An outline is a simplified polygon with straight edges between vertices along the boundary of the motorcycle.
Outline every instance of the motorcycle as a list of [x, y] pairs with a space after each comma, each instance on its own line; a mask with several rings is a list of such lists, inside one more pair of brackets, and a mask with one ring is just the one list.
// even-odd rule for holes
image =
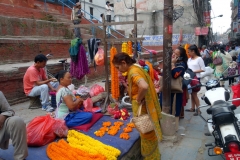
[[[207, 91], [205, 93], [202, 98], [206, 104], [199, 107], [199, 109], [205, 107], [209, 107], [207, 110], [207, 114], [211, 115], [211, 119], [205, 119], [200, 112], [199, 116], [205, 121], [207, 122], [208, 129], [210, 134], [215, 138], [215, 142], [205, 144], [206, 147], [208, 147], [208, 156], [215, 156], [220, 155], [226, 158], [226, 159], [235, 158], [230, 160], [240, 159], [240, 114], [235, 114], [234, 111], [237, 107], [230, 102], [240, 100], [240, 98], [229, 100], [231, 91], [224, 88], [225, 87], [220, 87], [220, 81], [225, 81], [229, 79], [229, 78], [238, 77], [239, 75], [228, 77], [222, 77], [218, 80], [210, 80], [203, 84], [199, 84], [188, 89], [192, 89], [196, 87], [200, 87], [205, 86]], [[184, 79], [190, 79], [187, 75]]]

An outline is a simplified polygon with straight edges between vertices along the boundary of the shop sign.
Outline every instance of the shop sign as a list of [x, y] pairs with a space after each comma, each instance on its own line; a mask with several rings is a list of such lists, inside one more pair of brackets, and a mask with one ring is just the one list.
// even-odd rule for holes
[[208, 27], [196, 27], [195, 30], [195, 34], [196, 36], [203, 35], [208, 35], [209, 29]]

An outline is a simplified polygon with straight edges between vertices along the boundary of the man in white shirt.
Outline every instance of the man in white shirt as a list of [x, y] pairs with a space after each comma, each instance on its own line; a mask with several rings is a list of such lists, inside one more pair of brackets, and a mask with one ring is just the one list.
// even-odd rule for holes
[[235, 46], [233, 46], [232, 45], [231, 50], [229, 53], [232, 57], [237, 57], [238, 56], [238, 52], [236, 50]]

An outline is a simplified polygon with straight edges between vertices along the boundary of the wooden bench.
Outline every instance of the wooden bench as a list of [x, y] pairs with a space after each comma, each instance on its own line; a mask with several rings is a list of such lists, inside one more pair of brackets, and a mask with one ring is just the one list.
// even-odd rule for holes
[[30, 98], [30, 103], [28, 109], [37, 109], [42, 107], [40, 99], [40, 96], [32, 97], [28, 96], [29, 100]]

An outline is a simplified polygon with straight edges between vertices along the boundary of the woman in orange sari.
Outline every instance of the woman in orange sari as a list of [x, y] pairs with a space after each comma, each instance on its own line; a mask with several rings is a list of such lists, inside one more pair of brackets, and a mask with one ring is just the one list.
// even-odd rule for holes
[[137, 116], [138, 107], [142, 104], [142, 109], [141, 114], [148, 114], [151, 120], [154, 127], [154, 130], [145, 134], [140, 133], [141, 141], [141, 153], [145, 160], [160, 160], [161, 156], [158, 145], [162, 138], [162, 134], [160, 124], [161, 114], [161, 110], [156, 91], [155, 90], [153, 82], [147, 72], [143, 70], [140, 66], [134, 64], [136, 61], [131, 58], [128, 54], [124, 53], [117, 53], [114, 57], [112, 62], [117, 69], [122, 73], [127, 72], [128, 81], [129, 87], [129, 95], [132, 101], [133, 116]]

